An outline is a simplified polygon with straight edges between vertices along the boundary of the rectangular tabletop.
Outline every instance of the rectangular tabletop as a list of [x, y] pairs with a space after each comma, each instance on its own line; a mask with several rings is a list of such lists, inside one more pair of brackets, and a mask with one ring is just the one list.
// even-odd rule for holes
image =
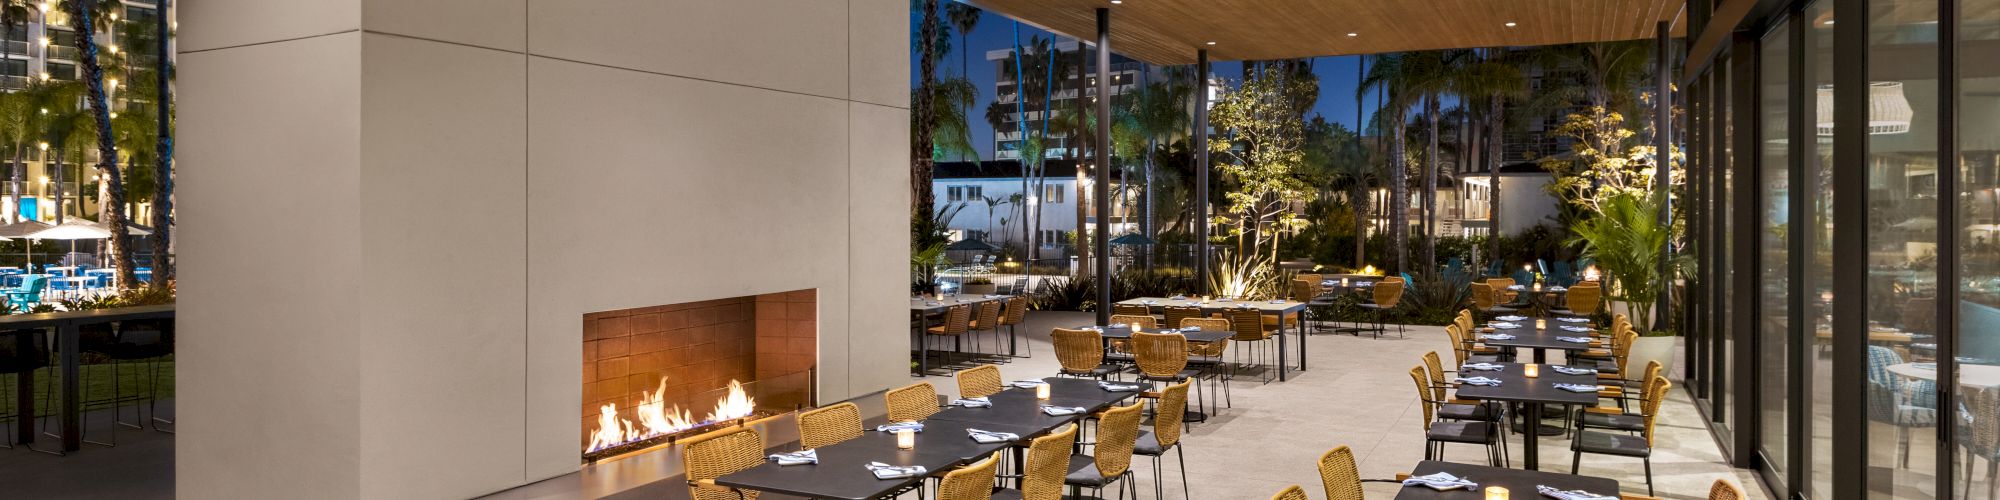
[[1405, 486], [1398, 493], [1395, 500], [1482, 500], [1486, 498], [1483, 488], [1494, 486], [1505, 487], [1510, 493], [1510, 498], [1528, 499], [1543, 498], [1537, 493], [1536, 486], [1544, 485], [1566, 490], [1582, 490], [1600, 495], [1617, 496], [1621, 487], [1616, 480], [1587, 476], [1492, 467], [1439, 461], [1422, 461], [1412, 472], [1412, 477], [1444, 472], [1469, 480], [1480, 485], [1482, 490], [1477, 491], [1459, 490], [1439, 491], [1423, 486]]
[[1004, 299], [1010, 297], [1004, 295], [982, 296], [971, 296], [959, 296], [947, 297], [941, 300], [922, 298], [910, 298], [910, 311], [915, 312], [931, 312], [942, 311], [954, 305], [974, 305], [989, 301]]
[[1456, 395], [1461, 398], [1510, 402], [1557, 404], [1595, 405], [1599, 398], [1596, 392], [1573, 392], [1557, 388], [1553, 385], [1561, 383], [1598, 385], [1596, 374], [1567, 375], [1556, 371], [1549, 365], [1539, 366], [1539, 376], [1531, 379], [1523, 375], [1523, 363], [1494, 363], [1502, 367], [1498, 370], [1468, 370], [1457, 373], [1461, 377], [1481, 376], [1501, 380], [1500, 386], [1458, 385]]
[[[1487, 346], [1572, 351], [1588, 350], [1592, 348], [1589, 343], [1578, 343], [1559, 340], [1558, 337], [1589, 337], [1593, 332], [1574, 332], [1563, 330], [1559, 327], [1569, 324], [1549, 319], [1547, 329], [1536, 329], [1532, 323], [1533, 319], [1515, 322], [1524, 326], [1517, 328], [1477, 333], [1475, 338]], [[1517, 337], [1509, 340], [1488, 339], [1483, 336], [1495, 334], [1508, 334]]]
[[1309, 304], [1290, 300], [1238, 300], [1216, 299], [1205, 302], [1197, 299], [1185, 298], [1178, 299], [1157, 297], [1140, 297], [1117, 302], [1122, 305], [1142, 305], [1154, 308], [1160, 308], [1170, 306], [1192, 306], [1199, 307], [1206, 311], [1218, 311], [1238, 309], [1246, 307], [1259, 310], [1267, 314], [1286, 314], [1304, 310]]
[[[1213, 342], [1234, 336], [1234, 332], [1214, 330], [1204, 330], [1200, 331], [1184, 331], [1176, 332], [1183, 335], [1189, 342], [1200, 343]], [[1111, 327], [1107, 326], [1099, 330], [1101, 337], [1107, 339], [1131, 339], [1131, 328], [1124, 326]], [[1089, 328], [1089, 325], [1082, 328]]]
[[[878, 498], [924, 480], [925, 476], [883, 480], [875, 478], [864, 466], [871, 461], [900, 466], [921, 465], [934, 475], [965, 462], [962, 446], [922, 446], [925, 441], [941, 442], [958, 439], [977, 445], [960, 430], [956, 435], [932, 434], [929, 429], [918, 434], [918, 446], [905, 450], [896, 447], [894, 434], [870, 431], [855, 439], [817, 449], [818, 464], [783, 466], [770, 462], [716, 478], [717, 485], [743, 489], [815, 498], [858, 500]], [[990, 444], [988, 453], [1007, 447], [1007, 443]]]

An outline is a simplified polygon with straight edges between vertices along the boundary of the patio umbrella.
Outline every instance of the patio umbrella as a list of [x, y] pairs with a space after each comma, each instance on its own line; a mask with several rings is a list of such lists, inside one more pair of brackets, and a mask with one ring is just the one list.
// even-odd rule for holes
[[31, 239], [66, 240], [72, 242], [72, 251], [74, 251], [74, 240], [99, 240], [111, 238], [112, 232], [93, 221], [79, 217], [68, 219], [62, 223], [27, 236]]
[[996, 246], [978, 239], [965, 239], [953, 243], [948, 246], [946, 250], [957, 251], [995, 251], [1000, 249]]
[[1114, 238], [1109, 242], [1110, 244], [1131, 246], [1146, 245], [1152, 245], [1157, 242], [1139, 233], [1132, 233]]
[[[0, 238], [13, 239], [29, 238], [29, 235], [43, 231], [53, 227], [49, 224], [32, 220], [26, 220], [19, 222], [0, 226]], [[28, 269], [24, 271], [32, 272], [32, 243], [27, 246]]]

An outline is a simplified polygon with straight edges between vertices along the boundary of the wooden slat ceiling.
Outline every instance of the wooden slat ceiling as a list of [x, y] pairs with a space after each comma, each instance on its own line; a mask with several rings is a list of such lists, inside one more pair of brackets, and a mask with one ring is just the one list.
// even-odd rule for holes
[[1208, 48], [1212, 60], [1258, 60], [1460, 48], [1545, 45], [1654, 38], [1656, 21], [1670, 21], [1675, 36], [1684, 36], [1685, 25], [1680, 20], [1685, 0], [1125, 0], [1116, 6], [1108, 0], [960, 0], [1069, 37], [1096, 38], [1095, 8], [1110, 7], [1113, 52], [1155, 64], [1173, 65], [1195, 63], [1197, 49]]

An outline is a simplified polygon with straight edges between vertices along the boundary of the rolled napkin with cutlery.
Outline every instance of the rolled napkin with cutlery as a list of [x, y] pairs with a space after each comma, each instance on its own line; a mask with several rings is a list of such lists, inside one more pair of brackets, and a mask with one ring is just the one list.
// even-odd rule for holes
[[1467, 385], [1492, 386], [1497, 386], [1501, 385], [1501, 380], [1481, 376], [1476, 376], [1474, 377], [1461, 377], [1457, 379], [1457, 383]]
[[1175, 295], [1170, 297], [1169, 296], [1169, 300], [1186, 300], [1187, 298], [1186, 296], [1182, 295]]
[[1480, 363], [1472, 363], [1463, 365], [1461, 370], [1478, 371], [1497, 371], [1503, 369], [1502, 365], [1491, 363], [1482, 362]]
[[1590, 320], [1586, 318], [1568, 317], [1564, 317], [1562, 318], [1558, 318], [1557, 321], [1568, 323], [1588, 323]]
[[1564, 365], [1551, 365], [1551, 369], [1560, 373], [1572, 375], [1596, 374], [1598, 370], [1591, 368], [1576, 367]]
[[1560, 336], [1555, 339], [1564, 342], [1586, 344], [1592, 341], [1590, 338], [1584, 337]]
[[1562, 325], [1560, 328], [1565, 331], [1582, 333], [1585, 332], [1589, 332], [1593, 331], [1592, 329], [1584, 326]]
[[1187, 326], [1179, 329], [1180, 332], [1200, 332], [1201, 328], [1198, 326]]
[[927, 469], [922, 466], [895, 466], [878, 462], [870, 462], [864, 466], [878, 479], [899, 479], [919, 476], [927, 474]]
[[1011, 433], [987, 431], [969, 428], [967, 430], [970, 437], [977, 442], [984, 444], [1006, 443], [1018, 441], [1022, 438], [1017, 434]]
[[769, 460], [777, 463], [782, 466], [809, 464], [818, 464], [818, 459], [815, 451], [810, 449], [796, 452], [772, 454], [768, 456]]
[[1141, 301], [1142, 304], [1154, 304], [1157, 302], [1154, 300], [1150, 299], [1146, 299]]
[[992, 403], [988, 397], [976, 397], [974, 398], [962, 398], [954, 400], [950, 403], [954, 406], [958, 406], [970, 408], [987, 408], [992, 406]]
[[1619, 500], [1620, 496], [1612, 495], [1608, 496], [1581, 490], [1564, 490], [1544, 485], [1538, 485], [1536, 488], [1539, 494], [1559, 500]]
[[989, 299], [993, 299], [1002, 297], [1000, 295], [992, 294], [987, 294], [982, 296], [984, 297], [982, 298]]
[[880, 425], [875, 428], [875, 431], [889, 433], [904, 430], [909, 430], [913, 432], [922, 432], [924, 428], [924, 424], [920, 422], [899, 422], [895, 423]]
[[1445, 472], [1439, 472], [1430, 475], [1411, 477], [1401, 482], [1405, 486], [1425, 486], [1440, 491], [1457, 489], [1476, 490], [1479, 485], [1464, 478], [1460, 478]]
[[1102, 390], [1112, 392], [1132, 392], [1141, 390], [1143, 386], [1136, 384], [1122, 384], [1104, 381], [1099, 381], [1098, 384]]
[[1070, 407], [1047, 405], [1042, 405], [1040, 410], [1044, 413], [1051, 416], [1067, 416], [1079, 414], [1087, 412], [1087, 409], [1079, 407]]
[[1046, 382], [1039, 380], [1018, 380], [1010, 383], [1013, 387], [1025, 389], [1032, 389], [1046, 384]]
[[1572, 392], [1596, 392], [1600, 390], [1600, 386], [1592, 384], [1576, 384], [1561, 383], [1553, 385], [1555, 388]]
[[1506, 288], [1512, 291], [1517, 291], [1526, 290], [1527, 288], [1525, 285], [1512, 285]]
[[1530, 319], [1524, 316], [1514, 315], [1508, 315], [1504, 316], [1499, 316], [1494, 319], [1509, 322], [1527, 320], [1525, 319]]
[[1479, 338], [1483, 340], [1512, 340], [1517, 338], [1517, 336], [1509, 334], [1497, 334], [1482, 334]]
[[1498, 329], [1516, 329], [1523, 327], [1519, 324], [1506, 322], [1496, 322], [1490, 324], [1491, 327]]
[[1274, 304], [1283, 304], [1287, 302], [1286, 300], [1282, 299], [1274, 299], [1269, 302], [1269, 303]]
[[944, 305], [940, 302], [926, 302], [925, 304], [928, 306], [939, 306]]

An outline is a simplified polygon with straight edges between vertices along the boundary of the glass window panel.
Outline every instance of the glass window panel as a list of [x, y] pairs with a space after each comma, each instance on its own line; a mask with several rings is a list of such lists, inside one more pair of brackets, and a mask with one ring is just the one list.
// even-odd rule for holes
[[1869, 55], [1867, 148], [1868, 219], [1867, 298], [1868, 340], [1866, 397], [1868, 484], [1870, 498], [1933, 498], [1938, 480], [1935, 433], [1938, 417], [1935, 383], [1910, 368], [1935, 355], [1938, 215], [1937, 180], [1939, 169], [1937, 150], [1937, 2], [1933, 0], [1872, 0], [1868, 14]]
[[1760, 96], [1759, 152], [1760, 156], [1761, 238], [1761, 317], [1758, 322], [1760, 355], [1757, 363], [1760, 412], [1760, 450], [1775, 470], [1783, 471], [1787, 461], [1787, 375], [1786, 350], [1789, 345], [1790, 249], [1788, 232], [1791, 227], [1789, 181], [1790, 174], [1788, 92], [1790, 85], [1790, 30], [1781, 28], [1765, 36], [1760, 49], [1759, 74]]
[[1959, 383], [1959, 399], [1947, 421], [1954, 421], [1959, 430], [1955, 445], [1961, 459], [1953, 478], [1966, 498], [1998, 498], [1994, 464], [2000, 460], [2000, 68], [1987, 59], [2000, 45], [2000, 0], [1962, 0], [1959, 42], [1960, 77], [1958, 98], [1961, 183], [1958, 211], [1963, 230], [1959, 235], [1961, 296], [1956, 365]]
[[[1726, 430], [1734, 430], [1736, 413], [1728, 408], [1736, 402], [1733, 392], [1733, 364], [1729, 362], [1735, 352], [1733, 344], [1736, 337], [1735, 316], [1744, 312], [1738, 307], [1739, 293], [1735, 286], [1737, 273], [1752, 271], [1739, 268], [1735, 258], [1736, 246], [1743, 243], [1735, 240], [1736, 212], [1745, 199], [1736, 189], [1735, 180], [1739, 166], [1734, 164], [1736, 143], [1733, 63], [1718, 63], [1715, 72], [1717, 78], [1715, 116], [1718, 128], [1716, 165], [1720, 166], [1720, 183], [1717, 192], [1722, 204], [1720, 212], [1722, 223], [1718, 225], [1721, 248], [1717, 261], [1719, 265], [1721, 322], [1717, 328], [1720, 343], [1710, 359], [1716, 375], [1712, 381], [1716, 392], [1716, 414], [1720, 416], [1719, 427]], [[1751, 53], [1730, 56], [1753, 57]]]
[[1814, 102], [1811, 109], [1814, 141], [1802, 166], [1808, 169], [1808, 178], [1813, 179], [1808, 248], [1812, 251], [1801, 288], [1808, 293], [1807, 300], [1814, 308], [1805, 316], [1809, 330], [1814, 333], [1805, 373], [1808, 420], [1810, 484], [1806, 491], [1811, 498], [1832, 498], [1832, 392], [1830, 306], [1833, 296], [1830, 277], [1832, 273], [1832, 212], [1831, 163], [1834, 145], [1832, 134], [1832, 37], [1834, 14], [1831, 0], [1820, 0], [1806, 7], [1805, 57], [1806, 74], [1814, 91]]

